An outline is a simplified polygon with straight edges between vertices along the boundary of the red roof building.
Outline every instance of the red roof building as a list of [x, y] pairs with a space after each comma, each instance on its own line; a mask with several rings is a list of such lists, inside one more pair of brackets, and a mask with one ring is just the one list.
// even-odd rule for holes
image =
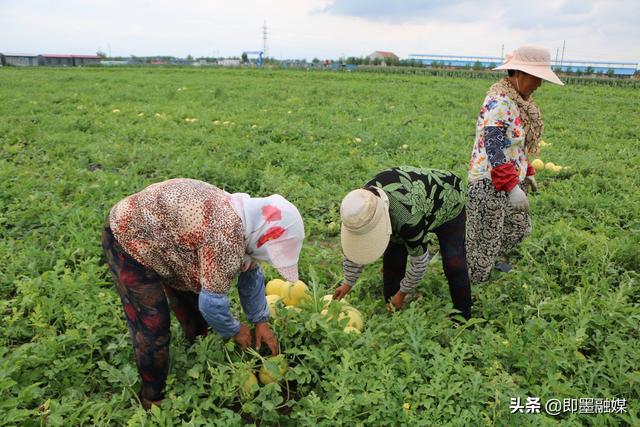
[[373, 61], [374, 60], [378, 59], [384, 62], [385, 60], [389, 62], [392, 61], [399, 61], [399, 57], [393, 53], [392, 52], [384, 51], [376, 51], [369, 55], [368, 54], [368, 58]]

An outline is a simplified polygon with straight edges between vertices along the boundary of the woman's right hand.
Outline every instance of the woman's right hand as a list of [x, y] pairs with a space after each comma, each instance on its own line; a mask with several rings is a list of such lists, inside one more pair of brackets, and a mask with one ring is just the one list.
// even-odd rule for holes
[[344, 283], [336, 289], [333, 295], [333, 299], [336, 300], [340, 300], [346, 296], [350, 291], [351, 290], [351, 286], [345, 283]]
[[252, 339], [250, 330], [245, 324], [241, 323], [239, 332], [232, 338], [240, 345], [243, 350], [251, 346], [252, 342]]
[[271, 330], [270, 330], [268, 322], [260, 322], [255, 325], [256, 346], [256, 350], [260, 350], [262, 343], [266, 344], [269, 348], [270, 354], [273, 355], [277, 355], [279, 352], [279, 345], [277, 339]]

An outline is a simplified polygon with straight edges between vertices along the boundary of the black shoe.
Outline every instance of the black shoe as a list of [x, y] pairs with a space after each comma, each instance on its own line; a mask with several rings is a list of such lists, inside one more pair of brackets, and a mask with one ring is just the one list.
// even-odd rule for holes
[[505, 273], [509, 272], [512, 268], [510, 264], [505, 262], [496, 262], [494, 268], [499, 271]]

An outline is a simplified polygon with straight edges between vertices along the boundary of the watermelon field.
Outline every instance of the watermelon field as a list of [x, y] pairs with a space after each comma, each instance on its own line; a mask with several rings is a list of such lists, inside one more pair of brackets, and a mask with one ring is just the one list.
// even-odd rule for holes
[[[530, 197], [534, 231], [511, 259], [514, 269], [473, 288], [473, 319], [452, 322], [450, 292], [437, 255], [408, 308], [389, 314], [382, 300], [380, 262], [368, 267], [347, 299], [364, 315], [363, 333], [344, 333], [345, 320], [321, 314], [326, 296], [342, 281], [338, 210], [343, 196], [386, 167], [405, 165], [449, 169], [465, 177], [474, 137], [476, 116], [492, 80], [392, 74], [279, 70], [156, 68], [19, 69], [3, 68], [0, 79], [0, 426], [144, 425], [149, 426], [257, 425], [376, 426], [424, 425], [485, 426], [617, 426], [640, 425], [640, 177], [640, 88], [599, 85], [542, 86], [534, 95], [546, 122], [540, 159], [565, 167], [559, 172], [544, 170], [536, 174], [540, 191]], [[298, 311], [278, 306], [273, 325], [289, 368], [281, 381], [242, 390], [248, 374], [263, 365], [256, 351], [244, 351], [212, 333], [190, 345], [173, 318], [170, 372], [163, 405], [145, 413], [138, 400], [139, 380], [121, 304], [102, 256], [100, 230], [113, 203], [149, 185], [175, 176], [203, 180], [226, 190], [260, 196], [281, 193], [299, 207], [305, 222], [306, 237], [299, 268], [313, 298]], [[565, 410], [555, 415], [545, 411], [545, 401], [615, 402], [604, 411]], [[526, 404], [529, 398], [540, 398], [539, 411], [513, 411], [514, 398]], [[233, 312], [241, 316], [237, 293], [232, 291]], [[278, 277], [274, 269], [266, 269], [267, 281]]]

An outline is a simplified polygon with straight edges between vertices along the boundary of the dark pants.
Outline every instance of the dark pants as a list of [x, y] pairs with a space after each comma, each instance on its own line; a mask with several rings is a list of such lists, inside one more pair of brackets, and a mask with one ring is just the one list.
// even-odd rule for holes
[[198, 310], [198, 294], [191, 292], [177, 290], [163, 284], [161, 278], [153, 271], [145, 267], [123, 251], [115, 239], [110, 228], [105, 225], [102, 235], [102, 245], [116, 288], [121, 300], [131, 336], [137, 366], [142, 382], [141, 396], [148, 400], [159, 400], [163, 398], [163, 392], [169, 368], [170, 321], [169, 305], [180, 323], [188, 339], [192, 340], [199, 335], [207, 335], [207, 324]]
[[[471, 315], [471, 292], [465, 253], [465, 211], [463, 210], [457, 217], [433, 230], [438, 239], [443, 265], [443, 270], [448, 281], [451, 298], [455, 309], [460, 310], [467, 320]], [[383, 291], [386, 302], [399, 290], [401, 281], [405, 275], [408, 255], [406, 245], [390, 242], [383, 256]]]

